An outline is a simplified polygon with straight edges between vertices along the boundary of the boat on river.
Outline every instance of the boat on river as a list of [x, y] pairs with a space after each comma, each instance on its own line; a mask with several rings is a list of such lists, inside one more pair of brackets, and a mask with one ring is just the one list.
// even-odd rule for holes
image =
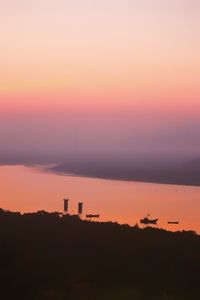
[[145, 224], [145, 225], [152, 224], [156, 225], [158, 220], [159, 219], [150, 219], [149, 216], [149, 214], [146, 218], [145, 216], [144, 218], [140, 220], [140, 223]]

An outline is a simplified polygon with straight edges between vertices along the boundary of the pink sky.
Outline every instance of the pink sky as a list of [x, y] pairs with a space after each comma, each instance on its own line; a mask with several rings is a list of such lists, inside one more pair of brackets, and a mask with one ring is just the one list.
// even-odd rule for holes
[[[39, 137], [37, 142], [41, 141], [48, 130], [52, 129], [55, 136], [59, 136], [60, 128], [64, 128], [69, 133], [69, 126], [80, 128], [88, 132], [87, 136], [95, 137], [91, 132], [92, 126], [99, 136], [108, 135], [105, 144], [109, 136], [106, 128], [110, 128], [110, 136], [119, 131], [120, 137], [127, 136], [134, 131], [133, 135], [146, 137], [150, 134], [159, 135], [163, 130], [169, 132], [175, 131], [175, 136], [185, 128], [191, 132], [199, 130], [200, 126], [198, 119], [200, 104], [200, 2], [196, 0], [124, 0], [90, 1], [80, 0], [68, 1], [60, 0], [56, 1], [44, 0], [1, 0], [0, 7], [1, 26], [0, 31], [1, 38], [0, 75], [0, 97], [1, 135], [4, 140], [4, 149], [14, 146], [8, 137], [15, 130], [15, 139], [25, 140], [28, 134]], [[192, 148], [197, 144], [195, 132]], [[23, 127], [25, 123], [30, 131], [26, 133]], [[58, 144], [60, 139], [55, 139]], [[44, 120], [49, 119], [45, 124]]]

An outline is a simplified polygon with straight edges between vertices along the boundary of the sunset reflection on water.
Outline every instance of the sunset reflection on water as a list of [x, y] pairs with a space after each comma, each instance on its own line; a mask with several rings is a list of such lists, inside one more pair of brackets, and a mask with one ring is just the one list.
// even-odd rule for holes
[[[120, 181], [98, 179], [73, 176], [63, 176], [51, 173], [42, 172], [41, 169], [29, 168], [22, 166], [0, 166], [0, 186], [1, 194], [0, 207], [6, 210], [25, 212], [32, 212], [40, 210], [63, 212], [63, 198], [70, 197], [69, 208], [70, 213], [77, 213], [77, 204], [79, 201], [84, 202], [84, 212], [83, 217], [87, 213], [100, 214], [100, 221], [110, 221], [135, 225], [136, 223], [141, 227], [139, 220], [148, 214], [153, 218], [159, 218], [157, 227], [175, 231], [178, 230], [194, 230], [200, 233], [200, 187], [195, 187], [144, 183]], [[179, 225], [170, 225], [166, 223], [169, 221], [180, 221]]]

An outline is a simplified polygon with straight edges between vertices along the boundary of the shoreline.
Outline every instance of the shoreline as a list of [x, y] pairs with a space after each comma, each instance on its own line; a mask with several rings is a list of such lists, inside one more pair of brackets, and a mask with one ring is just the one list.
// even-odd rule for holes
[[126, 182], [133, 182], [151, 184], [168, 185], [188, 187], [195, 187], [199, 188], [200, 187], [200, 183], [185, 182], [185, 183], [174, 180], [170, 181], [170, 180], [163, 179], [159, 180], [154, 179], [142, 178], [129, 177], [121, 176], [122, 177], [116, 176], [109, 176], [95, 175], [90, 173], [86, 173], [77, 171], [58, 170], [53, 167], [54, 168], [46, 168], [42, 171], [47, 172], [56, 174], [60, 176], [70, 176], [87, 178], [105, 180], [117, 181]]
[[133, 182], [150, 184], [169, 185], [187, 187], [194, 187], [199, 188], [200, 186], [200, 181], [199, 183], [191, 182], [185, 182], [173, 180], [161, 179], [139, 178], [134, 177], [118, 176], [109, 176], [97, 174], [96, 175], [91, 173], [82, 172], [77, 170], [65, 170], [61, 170], [56, 169], [61, 166], [60, 165], [54, 164], [38, 164], [30, 163], [32, 164], [20, 163], [0, 163], [0, 167], [4, 167], [9, 166], [7, 167], [16, 166], [23, 166], [27, 168], [33, 168], [45, 173], [50, 173], [55, 174], [59, 176], [67, 176], [80, 177], [93, 179], [117, 181], [135, 183]]

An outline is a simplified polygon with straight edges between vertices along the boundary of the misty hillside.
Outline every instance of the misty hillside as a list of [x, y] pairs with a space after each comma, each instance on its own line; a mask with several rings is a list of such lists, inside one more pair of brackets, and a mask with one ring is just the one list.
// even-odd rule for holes
[[198, 157], [184, 164], [185, 167], [192, 170], [200, 170], [200, 157]]
[[175, 184], [186, 185], [193, 185], [200, 186], [200, 158], [184, 163], [167, 163], [159, 161], [155, 161], [151, 163], [147, 162], [137, 162], [129, 160], [94, 160], [73, 160], [63, 164], [59, 164], [49, 170], [54, 172], [58, 172], [64, 174], [70, 173], [72, 174], [90, 177], [94, 177], [107, 179], [128, 180], [149, 182], [160, 183]]

